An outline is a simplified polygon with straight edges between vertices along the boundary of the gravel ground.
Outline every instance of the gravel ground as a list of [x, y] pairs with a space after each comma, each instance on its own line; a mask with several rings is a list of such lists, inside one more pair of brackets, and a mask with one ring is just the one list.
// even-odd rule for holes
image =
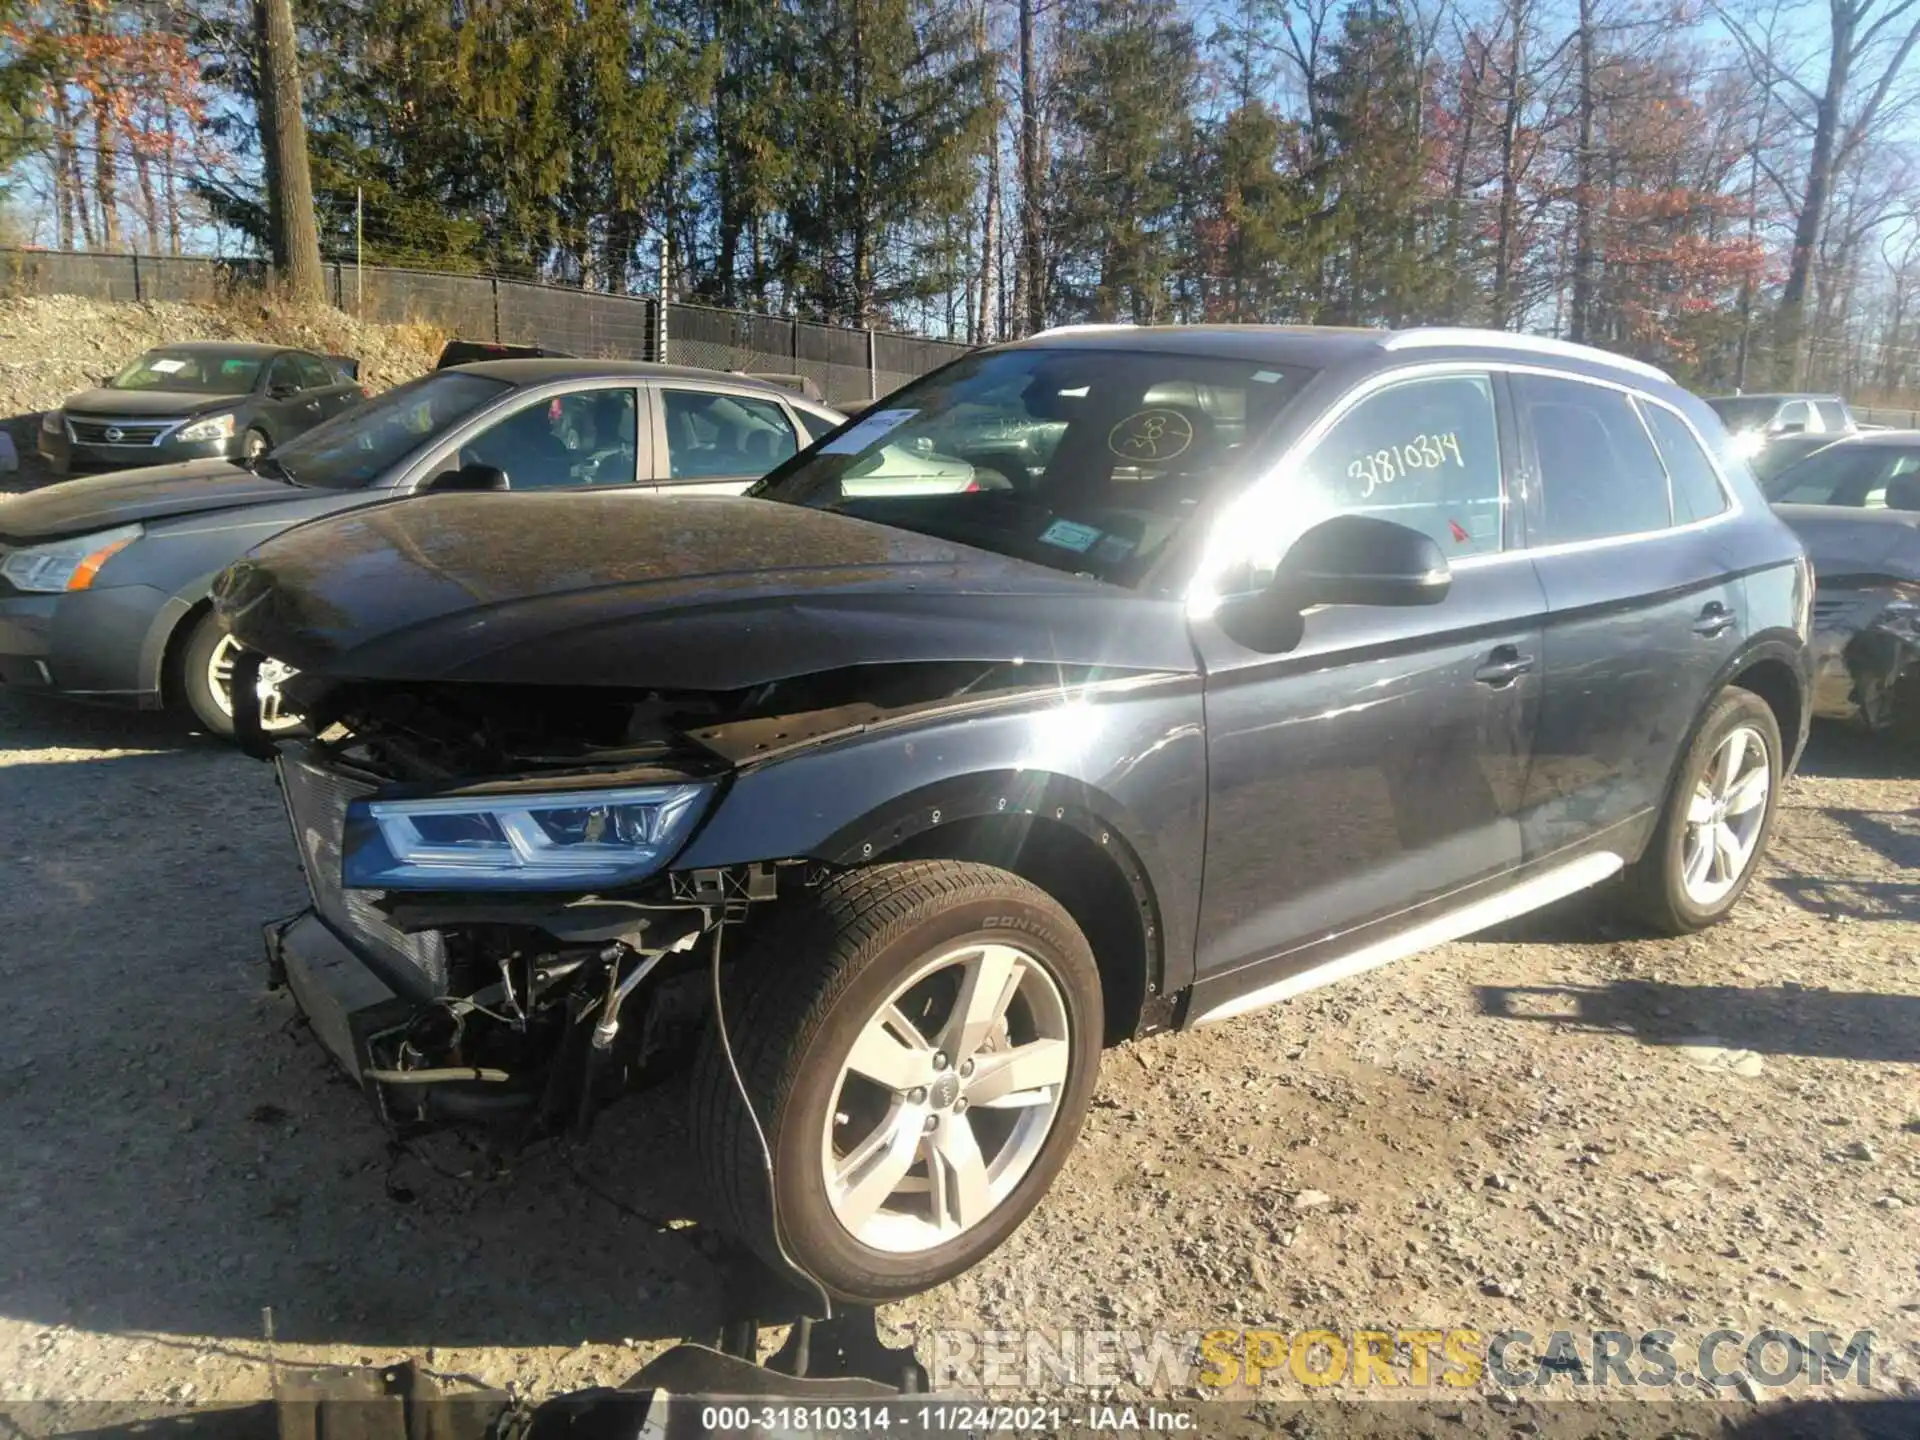
[[[1077, 1156], [1035, 1218], [991, 1261], [943, 1290], [885, 1310], [883, 1325], [930, 1348], [937, 1330], [1473, 1325], [1482, 1329], [1875, 1330], [1874, 1386], [1920, 1396], [1920, 765], [1843, 734], [1822, 734], [1787, 795], [1766, 873], [1731, 923], [1689, 941], [1646, 941], [1611, 926], [1603, 895], [1236, 1023], [1112, 1052]], [[412, 1354], [438, 1370], [533, 1393], [623, 1379], [667, 1339], [702, 1331], [718, 1318], [717, 1275], [699, 1246], [641, 1216], [700, 1216], [675, 1129], [678, 1096], [611, 1111], [583, 1154], [530, 1156], [504, 1173], [456, 1142], [396, 1151], [262, 975], [257, 926], [301, 903], [302, 886], [267, 768], [184, 734], [166, 720], [0, 700], [0, 981], [14, 1017], [0, 1051], [0, 1401], [132, 1401], [164, 1410], [266, 1394], [263, 1309], [271, 1307], [282, 1361], [381, 1362]], [[1263, 1395], [1305, 1393], [1282, 1376]]]

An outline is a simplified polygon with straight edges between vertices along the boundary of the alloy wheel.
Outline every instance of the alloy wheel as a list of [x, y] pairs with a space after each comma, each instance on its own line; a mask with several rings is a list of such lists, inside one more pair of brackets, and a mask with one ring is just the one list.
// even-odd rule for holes
[[919, 965], [867, 1020], [840, 1066], [822, 1137], [821, 1158], [830, 1208], [850, 1236], [874, 1249], [901, 1254], [930, 1250], [971, 1230], [992, 1214], [1031, 1170], [1058, 1115], [1072, 1066], [1067, 1009], [1059, 986], [1037, 958], [1014, 945], [981, 942], [946, 951]]
[[[268, 658], [261, 661], [255, 686], [261, 727], [263, 731], [276, 732], [291, 729], [303, 723], [301, 717], [285, 709], [281, 686], [297, 671], [283, 662]], [[224, 636], [214, 648], [208, 660], [207, 677], [209, 690], [222, 711], [230, 718], [233, 713], [232, 683], [235, 664], [240, 648], [232, 636]]]
[[1740, 881], [1753, 861], [1764, 825], [1771, 786], [1771, 761], [1764, 736], [1748, 725], [1732, 729], [1719, 743], [1698, 781], [1688, 806], [1682, 856], [1682, 887], [1693, 904], [1707, 909], [1719, 903]]

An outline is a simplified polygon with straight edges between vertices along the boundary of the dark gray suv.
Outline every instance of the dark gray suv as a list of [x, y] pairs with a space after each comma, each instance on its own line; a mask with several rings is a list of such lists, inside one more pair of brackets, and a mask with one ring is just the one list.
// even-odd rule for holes
[[[843, 1298], [895, 1297], [952, 1277], [1017, 1227], [1068, 1159], [1106, 1043], [1248, 1012], [1617, 879], [1619, 901], [1668, 934], [1719, 921], [1747, 886], [1807, 726], [1809, 567], [1706, 407], [1652, 368], [1558, 343], [1481, 332], [1086, 328], [973, 354], [899, 392], [777, 469], [743, 498], [451, 495], [356, 511], [280, 535], [222, 578], [218, 604], [250, 663], [278, 662], [322, 738], [277, 757], [314, 905], [270, 931], [270, 954], [322, 1039], [396, 1124], [491, 1119], [524, 1136], [578, 1128], [613, 1094], [691, 1063], [694, 1138], [723, 1212], [743, 1237]], [[968, 470], [979, 484], [868, 486], [862, 477]], [[1017, 465], [968, 447], [1009, 430], [1027, 438]], [[242, 712], [246, 744], [274, 752]]]

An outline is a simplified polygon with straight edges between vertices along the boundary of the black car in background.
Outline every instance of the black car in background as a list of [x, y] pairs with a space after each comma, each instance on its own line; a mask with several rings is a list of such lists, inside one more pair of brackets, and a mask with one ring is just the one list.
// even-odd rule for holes
[[249, 460], [364, 401], [371, 393], [357, 382], [353, 360], [269, 345], [222, 342], [192, 342], [149, 350], [95, 389], [77, 394], [41, 417], [37, 448], [57, 472], [151, 466], [182, 460], [227, 458]]
[[[766, 1257], [856, 1301], [900, 1297], [981, 1260], [1023, 1220], [1069, 1157], [1108, 1042], [1246, 1013], [1620, 878], [1619, 903], [1670, 934], [1724, 918], [1747, 887], [1808, 723], [1809, 568], [1710, 411], [1657, 370], [1580, 347], [1497, 332], [1117, 327], [1057, 334], [970, 355], [902, 389], [733, 498], [446, 494], [320, 520], [272, 539], [220, 580], [217, 607], [251, 667], [275, 663], [320, 738], [276, 754], [313, 908], [270, 929], [269, 953], [325, 1044], [395, 1123], [495, 1118], [525, 1134], [577, 1129], [618, 1090], [692, 1064], [692, 1136], [726, 1221]], [[1018, 463], [966, 452], [990, 434], [1019, 437]], [[254, 753], [276, 752], [242, 707], [237, 726]]]
[[1920, 430], [1869, 431], [1835, 441], [1766, 480], [1763, 488], [1780, 516], [1801, 536], [1816, 575], [1812, 653], [1815, 670], [1814, 707], [1816, 715], [1857, 721], [1873, 731], [1920, 741]]

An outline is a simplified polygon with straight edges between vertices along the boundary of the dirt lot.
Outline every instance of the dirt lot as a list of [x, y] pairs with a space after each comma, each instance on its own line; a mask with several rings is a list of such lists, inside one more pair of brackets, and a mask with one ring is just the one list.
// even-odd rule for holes
[[[998, 1257], [955, 1285], [885, 1311], [886, 1323], [929, 1344], [934, 1329], [1274, 1326], [1675, 1329], [1875, 1329], [1874, 1386], [1920, 1396], [1920, 768], [1846, 736], [1823, 735], [1788, 795], [1765, 878], [1730, 925], [1684, 942], [1638, 940], [1609, 926], [1603, 896], [1244, 1021], [1111, 1053], [1081, 1148], [1052, 1197]], [[551, 1155], [487, 1176], [459, 1146], [395, 1152], [297, 1023], [287, 998], [264, 989], [256, 927], [300, 902], [301, 886], [268, 769], [147, 718], [0, 701], [0, 988], [11, 1014], [0, 1062], [0, 1401], [113, 1399], [172, 1407], [265, 1394], [262, 1308], [272, 1307], [283, 1360], [381, 1361], [411, 1353], [441, 1369], [536, 1392], [624, 1378], [662, 1342], [716, 1322], [716, 1274], [693, 1244], [638, 1217], [699, 1214], [673, 1131], [678, 1099], [613, 1112], [573, 1169]]]

